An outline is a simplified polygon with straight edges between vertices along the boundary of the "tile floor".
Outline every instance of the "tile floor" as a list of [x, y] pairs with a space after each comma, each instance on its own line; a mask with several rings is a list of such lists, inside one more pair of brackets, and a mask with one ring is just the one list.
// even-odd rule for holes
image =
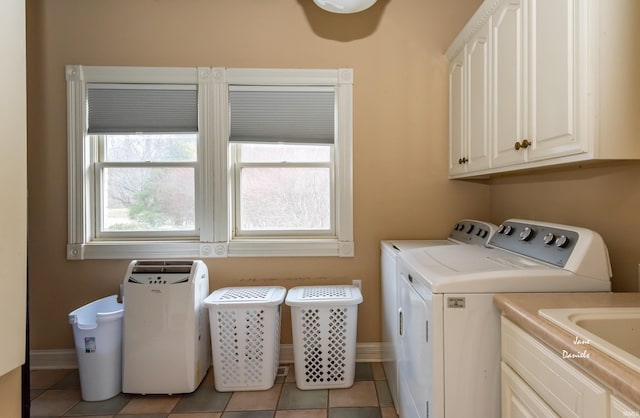
[[350, 389], [339, 389], [302, 391], [296, 388], [293, 366], [289, 364], [287, 376], [278, 376], [275, 384], [270, 390], [247, 392], [217, 392], [214, 387], [211, 369], [197, 391], [191, 394], [167, 396], [163, 395], [137, 395], [121, 394], [109, 400], [97, 402], [85, 402], [81, 400], [79, 379], [77, 370], [37, 370], [31, 372], [31, 417], [149, 418], [397, 418], [391, 399], [384, 373], [380, 363], [357, 363], [354, 384]]

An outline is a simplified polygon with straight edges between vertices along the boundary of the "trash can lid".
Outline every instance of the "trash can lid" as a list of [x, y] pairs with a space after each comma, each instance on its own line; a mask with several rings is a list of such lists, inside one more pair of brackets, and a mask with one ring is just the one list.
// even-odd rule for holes
[[252, 305], [269, 306], [281, 304], [283, 302], [286, 292], [286, 288], [279, 286], [260, 286], [248, 287], [230, 287], [218, 289], [209, 295], [204, 301], [206, 305], [211, 307], [216, 306], [232, 307], [237, 306], [248, 306]]
[[363, 300], [361, 292], [359, 288], [351, 285], [337, 285], [333, 286], [307, 286], [295, 287], [289, 290], [285, 303], [290, 306], [346, 306], [360, 304]]

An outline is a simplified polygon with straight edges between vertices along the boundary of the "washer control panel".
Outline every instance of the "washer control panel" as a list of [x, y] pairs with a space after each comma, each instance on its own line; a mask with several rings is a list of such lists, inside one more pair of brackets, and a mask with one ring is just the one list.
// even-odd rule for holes
[[457, 222], [454, 226], [449, 236], [449, 238], [462, 242], [470, 244], [482, 245], [486, 245], [491, 237], [496, 232], [496, 226], [493, 224], [481, 221], [464, 219]]
[[489, 241], [489, 245], [533, 258], [560, 267], [565, 266], [577, 244], [579, 237], [578, 231], [550, 226], [545, 224], [523, 223], [512, 221], [506, 221], [498, 227], [496, 232]]

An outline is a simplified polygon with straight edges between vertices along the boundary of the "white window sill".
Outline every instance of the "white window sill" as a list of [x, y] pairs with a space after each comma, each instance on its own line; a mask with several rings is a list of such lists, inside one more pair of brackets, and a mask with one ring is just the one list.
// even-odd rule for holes
[[228, 243], [208, 243], [177, 241], [133, 242], [95, 242], [84, 244], [67, 244], [67, 260], [110, 259], [191, 258], [261, 257], [294, 257], [303, 256], [316, 257], [321, 256], [354, 257], [354, 243], [350, 241], [340, 241], [336, 239], [266, 239], [262, 240], [252, 240], [232, 241]]

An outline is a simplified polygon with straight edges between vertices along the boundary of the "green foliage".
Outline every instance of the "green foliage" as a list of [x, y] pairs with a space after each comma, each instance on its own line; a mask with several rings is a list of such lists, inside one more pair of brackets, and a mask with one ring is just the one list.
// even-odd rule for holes
[[133, 202], [129, 209], [129, 214], [131, 219], [138, 222], [140, 229], [153, 230], [158, 229], [163, 225], [169, 222], [165, 214], [160, 211], [157, 202], [156, 190], [157, 181], [148, 180], [144, 185], [142, 190], [134, 195]]

